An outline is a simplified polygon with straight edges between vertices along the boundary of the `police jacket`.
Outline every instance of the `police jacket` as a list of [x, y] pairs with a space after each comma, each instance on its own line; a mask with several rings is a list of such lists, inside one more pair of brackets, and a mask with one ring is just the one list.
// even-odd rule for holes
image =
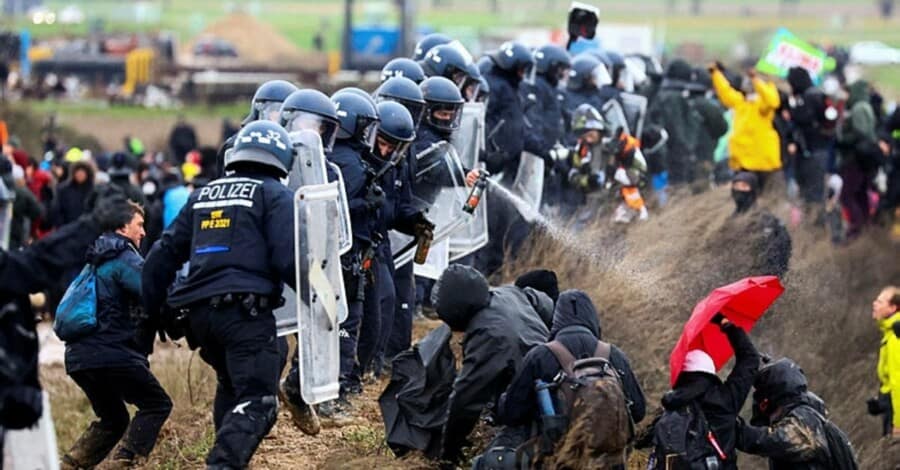
[[707, 419], [710, 429], [715, 436], [723, 451], [728, 457], [723, 468], [737, 468], [736, 459], [736, 419], [752, 386], [760, 360], [759, 354], [743, 329], [730, 323], [722, 329], [735, 352], [736, 362], [727, 379], [723, 383], [716, 375], [700, 372], [682, 372], [677, 379], [674, 389], [666, 393], [662, 399], [662, 406], [668, 410], [675, 410], [686, 406], [693, 402], [697, 402]]
[[[527, 424], [537, 417], [537, 400], [535, 390], [535, 381], [539, 379], [551, 384], [561, 370], [561, 366], [554, 355], [546, 345], [540, 345], [530, 350], [525, 358], [521, 369], [502, 396], [499, 405], [498, 421], [504, 424], [513, 425]], [[562, 293], [557, 301], [549, 340], [559, 341], [577, 360], [592, 357], [596, 351], [600, 330], [598, 313], [584, 292], [571, 290]], [[641, 421], [645, 415], [645, 397], [625, 355], [620, 349], [612, 344], [609, 361], [620, 375], [626, 399], [630, 402], [630, 414], [635, 422]]]
[[327, 159], [338, 166], [343, 177], [350, 215], [355, 249], [360, 249], [370, 244], [377, 224], [373, 223], [377, 216], [369, 208], [365, 199], [370, 183], [369, 165], [363, 160], [362, 153], [368, 151], [360, 144], [344, 140], [339, 140], [334, 144], [332, 152], [327, 155]]
[[[444, 160], [445, 156], [437, 152], [426, 152], [436, 144], [444, 141], [449, 142], [451, 134], [423, 123], [418, 129], [416, 139], [412, 144], [408, 160], [410, 164], [408, 171], [413, 182], [412, 190], [416, 198], [430, 204], [434, 202], [438, 193], [442, 187], [448, 187], [453, 185], [454, 181], [450, 174], [450, 168]], [[464, 175], [458, 175], [457, 181], [461, 181]], [[464, 172], [469, 171], [463, 167]]]
[[148, 254], [143, 271], [143, 297], [147, 314], [152, 315], [160, 311], [161, 302], [178, 269], [185, 261], [190, 261], [190, 268], [185, 282], [174, 289], [167, 302], [173, 307], [181, 307], [219, 295], [231, 293], [250, 293], [273, 297], [280, 295], [283, 281], [293, 288], [295, 283], [294, 251], [295, 245], [293, 233], [294, 217], [292, 192], [273, 175], [260, 171], [237, 171], [232, 175], [212, 181], [209, 185], [194, 191], [175, 220]]
[[530, 294], [519, 288], [511, 285], [494, 288], [484, 298], [475, 298], [469, 293], [477, 291], [468, 287], [466, 282], [486, 283], [483, 277], [473, 275], [452, 290], [460, 293], [452, 299], [440, 299], [439, 317], [455, 331], [464, 331], [462, 367], [453, 385], [453, 389], [449, 398], [447, 420], [444, 426], [442, 453], [446, 458], [454, 458], [466, 442], [466, 438], [475, 426], [482, 411], [486, 406], [494, 402], [505, 389], [518, 370], [526, 353], [532, 348], [547, 341], [548, 331], [538, 312], [552, 310], [552, 302], [545, 294], [529, 289]]
[[817, 409], [817, 404], [804, 395], [796, 398], [794, 402], [784, 406], [782, 411], [772, 419], [773, 424], [768, 427], [757, 427], [742, 422], [738, 427], [737, 448], [744, 452], [769, 458], [769, 470], [825, 470], [830, 468], [830, 455], [826, 432], [823, 421], [824, 409]]
[[[385, 200], [378, 212], [378, 216], [374, 224], [375, 231], [381, 235], [384, 240], [388, 240], [388, 230], [396, 229], [404, 233], [411, 234], [419, 213], [413, 203], [412, 194], [412, 182], [410, 178], [409, 170], [405, 160], [398, 165], [387, 170], [376, 182], [384, 192]], [[380, 172], [387, 162], [381, 161], [371, 155], [368, 160], [375, 172]]]
[[521, 154], [524, 148], [525, 128], [525, 119], [519, 95], [519, 78], [512, 72], [507, 72], [497, 67], [493, 67], [484, 75], [489, 84], [491, 93], [485, 113], [486, 150], [484, 159], [487, 164], [487, 170], [494, 174], [500, 172], [516, 174]]
[[114, 233], [103, 233], [88, 250], [87, 260], [96, 270], [97, 319], [98, 323], [97, 329], [89, 335], [66, 343], [65, 363], [67, 372], [71, 373], [79, 370], [140, 365], [148, 366], [146, 356], [152, 348], [154, 332], [151, 328], [148, 335], [140, 320], [141, 270], [144, 262], [137, 249], [129, 239]]
[[551, 84], [545, 76], [537, 75], [533, 84], [526, 86], [520, 86], [521, 96], [526, 119], [525, 150], [546, 159], [549, 155], [549, 152], [557, 142], [563, 143], [564, 139], [565, 126], [563, 113], [564, 93]]

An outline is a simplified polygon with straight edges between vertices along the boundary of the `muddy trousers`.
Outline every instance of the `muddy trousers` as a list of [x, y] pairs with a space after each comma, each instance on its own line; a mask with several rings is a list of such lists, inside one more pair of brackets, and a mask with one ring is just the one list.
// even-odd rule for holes
[[[69, 458], [81, 466], [88, 467], [96, 465], [104, 459], [125, 434], [121, 449], [133, 455], [147, 456], [155, 446], [159, 433], [172, 408], [172, 402], [150, 370], [144, 365], [81, 370], [70, 373], [71, 377], [87, 396], [98, 419], [84, 432], [68, 453]], [[138, 409], [134, 417], [130, 419], [125, 403], [135, 405]]]
[[262, 309], [248, 311], [238, 303], [218, 306], [200, 306], [192, 310], [189, 316], [191, 337], [194, 343], [200, 346], [200, 357], [216, 371], [218, 381], [213, 412], [216, 431], [215, 443], [206, 460], [208, 468], [245, 468], [262, 440], [269, 432], [274, 424], [277, 413], [277, 401], [276, 396], [281, 363], [274, 316], [270, 310]]

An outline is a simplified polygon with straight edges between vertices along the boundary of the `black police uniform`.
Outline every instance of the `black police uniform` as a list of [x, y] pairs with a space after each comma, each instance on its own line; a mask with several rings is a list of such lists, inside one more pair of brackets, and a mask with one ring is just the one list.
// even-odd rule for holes
[[518, 90], [519, 80], [516, 71], [506, 71], [494, 66], [484, 75], [489, 84], [491, 91], [491, 96], [485, 114], [487, 147], [486, 154], [487, 170], [494, 174], [503, 171], [505, 180], [512, 182], [517, 172], [521, 154], [524, 148], [525, 120]]
[[186, 261], [190, 261], [189, 273], [183, 284], [175, 288], [167, 301], [171, 307], [188, 310], [188, 341], [201, 348], [200, 356], [216, 370], [218, 383], [214, 407], [216, 442], [207, 459], [209, 467], [245, 467], [259, 444], [275, 422], [277, 409], [276, 394], [280, 372], [275, 320], [272, 310], [279, 304], [283, 281], [295, 288], [294, 240], [291, 232], [283, 229], [294, 224], [292, 193], [275, 176], [264, 171], [252, 172], [240, 167], [232, 175], [218, 179], [194, 192], [171, 226], [153, 248], [145, 261], [143, 276], [144, 303], [148, 312], [158, 312], [177, 269]]

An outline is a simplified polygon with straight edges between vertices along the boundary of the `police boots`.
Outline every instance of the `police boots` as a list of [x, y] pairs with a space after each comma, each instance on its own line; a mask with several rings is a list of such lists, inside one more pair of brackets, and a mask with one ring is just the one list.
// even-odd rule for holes
[[280, 383], [279, 392], [279, 398], [282, 403], [290, 413], [293, 424], [305, 434], [312, 436], [319, 434], [321, 427], [319, 419], [314, 408], [303, 401], [299, 390], [295, 390], [285, 379]]

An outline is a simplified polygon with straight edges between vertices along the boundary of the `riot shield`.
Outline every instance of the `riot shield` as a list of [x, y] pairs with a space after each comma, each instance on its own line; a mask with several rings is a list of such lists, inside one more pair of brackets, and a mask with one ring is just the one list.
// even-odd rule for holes
[[540, 209], [544, 179], [544, 163], [543, 159], [529, 152], [523, 152], [521, 158], [517, 174], [513, 186], [513, 192], [529, 204], [537, 213]]
[[[296, 191], [301, 188], [310, 187], [335, 186], [337, 195], [335, 202], [336, 207], [334, 219], [328, 219], [329, 225], [325, 230], [336, 240], [339, 254], [344, 253], [352, 247], [352, 239], [349, 214], [343, 182], [339, 169], [325, 159], [320, 136], [312, 131], [305, 130], [291, 133], [292, 144], [295, 152], [295, 161], [288, 178], [288, 187]], [[282, 336], [296, 333], [298, 329], [297, 317], [298, 305], [296, 301], [297, 295], [292, 289], [285, 287], [285, 305], [275, 311], [278, 334]], [[338, 269], [338, 276], [330, 279], [333, 285], [342, 280]], [[329, 167], [334, 181], [328, 181]]]
[[336, 181], [320, 185], [301, 186], [295, 194], [294, 202], [296, 214], [295, 225], [297, 293], [295, 298], [299, 356], [301, 393], [306, 403], [313, 404], [338, 398], [339, 350], [339, 324], [346, 319], [348, 312], [341, 267], [338, 236], [341, 207], [338, 202], [340, 188]]
[[622, 93], [621, 95], [623, 110], [631, 135], [639, 139], [641, 135], [647, 110], [648, 101], [645, 96], [632, 93]]
[[[435, 224], [432, 245], [445, 239], [470, 220], [471, 215], [462, 210], [468, 193], [464, 180], [465, 176], [456, 151], [450, 143], [442, 140], [416, 155], [417, 167], [413, 189], [413, 203], [417, 209], [422, 210], [430, 221]], [[413, 237], [392, 230], [389, 235], [396, 268], [411, 261], [415, 253], [416, 243]]]
[[13, 204], [15, 196], [12, 188], [7, 188], [2, 179], [0, 179], [0, 247], [4, 250], [9, 249], [9, 245], [11, 230]]
[[611, 130], [614, 131], [620, 127], [623, 128], [626, 133], [631, 134], [629, 124], [624, 111], [620, 103], [614, 99], [609, 99], [604, 103], [599, 111], [609, 125]]
[[[484, 137], [485, 127], [484, 114], [485, 110], [484, 103], [475, 103], [469, 102], [464, 105], [460, 129], [454, 133], [451, 142], [458, 153], [461, 164], [465, 168], [476, 168], [478, 164], [480, 155], [484, 147]], [[451, 262], [475, 252], [487, 244], [488, 240], [486, 193], [480, 203], [466, 224], [451, 234], [449, 241], [449, 258]]]
[[48, 395], [44, 391], [43, 396], [43, 413], [35, 425], [29, 428], [18, 430], [7, 430], [4, 436], [3, 455], [0, 459], [0, 468], [17, 469], [36, 469], [55, 470], [59, 469], [59, 459], [57, 451], [57, 443], [55, 429], [51, 413], [50, 403]]

